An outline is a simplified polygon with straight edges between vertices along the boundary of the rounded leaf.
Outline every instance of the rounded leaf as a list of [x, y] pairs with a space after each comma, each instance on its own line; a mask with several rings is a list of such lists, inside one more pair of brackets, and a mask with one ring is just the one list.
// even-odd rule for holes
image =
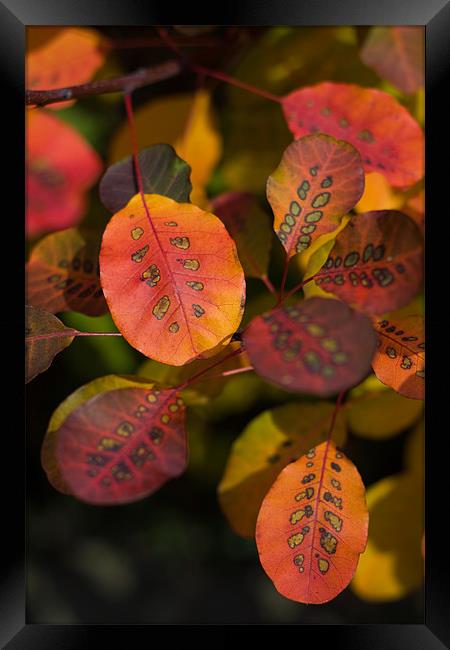
[[69, 345], [70, 345], [74, 337], [74, 330], [66, 327], [56, 316], [39, 308], [31, 306], [25, 306], [25, 332], [26, 336], [25, 340], [26, 350], [26, 383], [27, 383], [49, 368], [55, 356]]
[[368, 515], [365, 497], [365, 489], [358, 471], [351, 461], [330, 441], [313, 448], [305, 455], [282, 471], [264, 499], [257, 519], [256, 540], [261, 564], [280, 594], [290, 599], [307, 604], [320, 604], [330, 601], [346, 588], [352, 578], [367, 541]]
[[157, 361], [173, 365], [182, 365], [213, 348], [236, 331], [241, 320], [245, 301], [245, 278], [237, 255], [235, 245], [219, 218], [191, 204], [181, 204], [161, 195], [144, 195], [150, 216], [149, 220], [140, 195], [136, 195], [124, 209], [113, 216], [106, 228], [103, 238], [100, 257], [101, 282], [113, 319], [127, 341], [145, 355]]
[[280, 307], [254, 319], [244, 333], [243, 338], [248, 355], [256, 371], [264, 378], [287, 390], [323, 396], [329, 396], [357, 384], [369, 371], [376, 344], [376, 337], [370, 319], [363, 314], [352, 310], [344, 302], [315, 297], [287, 307]]

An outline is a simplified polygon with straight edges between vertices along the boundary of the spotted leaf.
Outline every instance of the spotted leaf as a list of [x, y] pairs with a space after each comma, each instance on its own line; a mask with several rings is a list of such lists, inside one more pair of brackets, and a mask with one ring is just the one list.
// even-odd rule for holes
[[191, 204], [180, 204], [166, 197], [152, 194], [145, 197], [150, 216], [149, 220], [140, 195], [135, 196], [124, 209], [113, 216], [104, 233], [100, 257], [101, 282], [106, 299], [117, 327], [132, 346], [154, 360], [173, 365], [184, 365], [229, 337], [236, 331], [242, 317], [245, 298], [245, 281], [234, 243], [217, 217]]
[[380, 314], [400, 308], [408, 304], [418, 292], [421, 286], [423, 274], [423, 238], [415, 223], [401, 212], [385, 210], [369, 212], [355, 215], [345, 229], [337, 236], [335, 244], [326, 262], [317, 275], [315, 281], [322, 289], [337, 295], [351, 304], [371, 314]]
[[214, 212], [223, 222], [236, 244], [240, 260], [247, 277], [267, 278], [267, 274], [271, 244], [272, 232], [267, 216], [258, 205], [256, 197], [250, 193], [244, 192], [228, 192], [215, 197], [211, 204]]
[[413, 399], [424, 399], [425, 381], [425, 355], [424, 324], [422, 316], [408, 316], [403, 318], [388, 320], [384, 318], [376, 321], [376, 329], [378, 336], [378, 345], [372, 363], [375, 374], [385, 384], [391, 387], [400, 394]]
[[288, 146], [284, 153], [280, 164], [269, 178], [267, 184], [267, 197], [275, 215], [274, 228], [289, 257], [308, 249], [320, 236], [336, 229], [342, 216], [356, 204], [362, 195], [364, 187], [364, 173], [359, 154], [353, 146], [347, 143], [322, 134], [318, 134], [304, 137]]
[[288, 465], [280, 474], [264, 499], [258, 517], [256, 529], [256, 540], [261, 564], [279, 592], [287, 598], [307, 604], [321, 604], [333, 599], [347, 587], [356, 569], [360, 555], [366, 546], [368, 527], [368, 514], [365, 499], [365, 488], [356, 468], [331, 441], [321, 443], [295, 462]]
[[[180, 202], [189, 202], [189, 197], [192, 187], [189, 176], [191, 171], [189, 165], [177, 156], [173, 148], [166, 144], [156, 144], [140, 151], [138, 157], [144, 192], [159, 194], [166, 196]], [[110, 166], [102, 177], [99, 187], [100, 198], [105, 207], [112, 212], [116, 212], [124, 208], [130, 199], [138, 193], [138, 188], [134, 172], [132, 156], [129, 156]]]
[[120, 388], [101, 392], [79, 405], [65, 418], [55, 435], [55, 453], [62, 481], [72, 495], [91, 504], [102, 505], [130, 503], [150, 495], [170, 479], [180, 475], [186, 469], [187, 451], [185, 427], [185, 407], [176, 390], [163, 390], [154, 385], [150, 388]]
[[[313, 446], [321, 443], [327, 438], [334, 406], [327, 402], [316, 403], [288, 404], [264, 412], [251, 421], [234, 443], [230, 452], [224, 474], [218, 488], [219, 499], [222, 509], [235, 532], [246, 538], [254, 537], [257, 517], [264, 497], [280, 472], [286, 465], [302, 456]], [[341, 412], [337, 418], [333, 432], [333, 439], [338, 446], [342, 446], [346, 440], [345, 420]]]
[[317, 85], [303, 88], [283, 97], [283, 108], [288, 125], [296, 138], [319, 131], [347, 141], [357, 148], [360, 153], [367, 173], [375, 171], [384, 174], [393, 186], [410, 186], [422, 178], [424, 171], [424, 143], [423, 132], [419, 125], [403, 106], [389, 94], [373, 88], [365, 88], [355, 85], [324, 82]]
[[27, 286], [27, 304], [40, 307], [52, 313], [68, 311], [76, 311], [91, 316], [100, 316], [108, 311], [99, 280], [99, 265], [98, 260], [100, 244], [100, 239], [95, 233], [82, 231], [74, 228], [51, 234], [39, 241], [33, 250], [26, 268]]
[[26, 383], [27, 383], [49, 368], [55, 356], [69, 345], [73, 340], [75, 331], [65, 326], [56, 316], [37, 307], [30, 306], [26, 306], [25, 310], [26, 376]]
[[243, 338], [248, 355], [255, 369], [262, 377], [287, 390], [323, 396], [329, 396], [356, 384], [370, 371], [370, 366], [376, 343], [376, 338], [370, 319], [364, 314], [351, 310], [344, 302], [315, 297], [287, 307], [280, 307], [254, 319], [244, 333]]
[[424, 27], [396, 26], [394, 27], [373, 27], [368, 34], [361, 51], [361, 58], [364, 63], [374, 69], [381, 77], [385, 78], [404, 93], [411, 94], [419, 90], [424, 84]]

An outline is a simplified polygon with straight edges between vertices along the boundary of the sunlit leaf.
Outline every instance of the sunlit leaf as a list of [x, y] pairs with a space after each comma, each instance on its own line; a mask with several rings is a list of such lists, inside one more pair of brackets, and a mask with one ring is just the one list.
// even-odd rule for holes
[[101, 280], [104, 293], [116, 325], [130, 344], [147, 356], [157, 361], [174, 365], [183, 365], [231, 336], [239, 326], [245, 301], [245, 278], [237, 256], [235, 245], [219, 218], [191, 204], [180, 204], [166, 197], [154, 195], [145, 195], [150, 217], [149, 221], [140, 196], [135, 196], [124, 209], [113, 216], [104, 233], [100, 257]]
[[420, 587], [423, 581], [423, 562], [421, 554], [421, 541], [423, 530], [423, 489], [422, 480], [411, 474], [404, 473], [385, 478], [369, 487], [367, 494], [367, 501], [370, 519], [369, 536], [366, 550], [361, 557], [356, 573], [351, 585], [353, 590], [359, 598], [372, 602], [386, 602], [401, 599]]
[[[60, 31], [40, 46], [28, 53], [26, 64], [26, 84], [27, 90], [47, 90], [81, 84], [89, 81], [97, 70], [102, 66], [108, 46], [107, 40], [95, 30], [71, 27]], [[51, 105], [57, 109], [64, 108], [72, 104], [74, 100]]]
[[[329, 431], [334, 405], [327, 402], [320, 403], [288, 404], [264, 412], [252, 420], [233, 444], [222, 479], [218, 487], [219, 502], [231, 526], [239, 535], [249, 538], [254, 536], [257, 517], [263, 498], [282, 469], [289, 463], [304, 455], [312, 447], [326, 440]], [[341, 413], [337, 418], [333, 432], [333, 439], [338, 446], [342, 446], [346, 439], [345, 419]]]
[[[189, 197], [192, 187], [190, 180], [190, 167], [180, 158], [176, 154], [171, 145], [159, 144], [141, 150], [138, 155], [139, 167], [142, 178], [144, 193], [153, 193], [163, 195], [180, 202], [189, 202]], [[135, 176], [132, 156], [129, 156], [110, 166], [102, 177], [99, 187], [100, 198], [105, 207], [112, 212], [116, 212], [124, 208], [131, 198], [137, 194], [139, 190]]]
[[314, 86], [302, 88], [283, 98], [283, 108], [289, 127], [296, 138], [318, 131], [349, 142], [360, 151], [366, 171], [371, 172], [375, 171], [384, 174], [393, 186], [409, 186], [420, 180], [424, 173], [423, 166], [423, 132], [419, 125], [403, 106], [389, 94], [373, 88], [364, 88], [351, 84], [338, 84], [326, 82]]
[[27, 112], [27, 167], [26, 184], [27, 198], [26, 229], [28, 236], [35, 236], [42, 233], [67, 228], [78, 224], [84, 215], [85, 203], [84, 193], [97, 179], [101, 170], [101, 162], [99, 156], [75, 130], [54, 116], [40, 110]]
[[284, 152], [281, 163], [268, 179], [267, 186], [267, 197], [275, 215], [274, 228], [289, 257], [308, 249], [320, 236], [336, 229], [342, 216], [354, 206], [362, 195], [364, 186], [364, 174], [360, 156], [353, 146], [347, 143], [322, 134], [315, 134], [301, 139], [291, 144]]
[[423, 270], [423, 261], [422, 257], [423, 243], [422, 235], [414, 222], [402, 213], [395, 211], [374, 211], [354, 216], [346, 228], [337, 236], [335, 244], [326, 262], [317, 275], [315, 281], [321, 288], [337, 295], [351, 304], [369, 313], [379, 314], [399, 308], [409, 303], [419, 291], [422, 282]]
[[[205, 187], [221, 155], [221, 138], [215, 126], [210, 94], [203, 88], [194, 93], [180, 94], [156, 99], [138, 108], [135, 113], [135, 122], [138, 142], [140, 148], [164, 142], [172, 145], [178, 155], [192, 168], [191, 177], [192, 185], [191, 202], [202, 206], [206, 204]], [[132, 153], [129, 125], [125, 122], [112, 141], [110, 158], [113, 163]]]
[[378, 346], [372, 362], [374, 372], [381, 381], [406, 397], [420, 400], [424, 399], [425, 381], [425, 349], [423, 317], [418, 315], [389, 320], [385, 318], [376, 322], [376, 329], [378, 336]]
[[414, 93], [424, 85], [424, 66], [425, 62], [424, 51], [424, 27], [394, 26], [396, 27], [373, 27], [369, 33], [361, 51], [361, 59], [367, 65], [375, 69], [380, 76], [386, 78], [404, 93], [410, 94]]
[[27, 286], [27, 304], [39, 307], [53, 313], [68, 311], [77, 311], [92, 316], [102, 315], [108, 311], [99, 280], [99, 265], [98, 261], [100, 244], [99, 235], [74, 228], [51, 234], [39, 241], [33, 250], [26, 268]]
[[272, 230], [267, 216], [259, 206], [255, 196], [246, 192], [228, 192], [215, 197], [212, 203], [212, 210], [223, 222], [236, 244], [240, 261], [243, 267], [246, 276], [258, 278], [267, 277], [267, 273], [271, 246]]
[[369, 371], [376, 343], [376, 338], [370, 319], [363, 314], [352, 310], [343, 302], [315, 297], [288, 307], [280, 307], [254, 319], [245, 331], [243, 337], [246, 350], [255, 369], [262, 377], [287, 390], [328, 396], [357, 384]]
[[352, 578], [367, 541], [368, 518], [364, 486], [356, 468], [331, 441], [322, 443], [283, 469], [264, 499], [258, 517], [256, 529], [256, 541], [261, 563], [279, 593], [297, 602], [318, 604], [330, 601], [346, 588]]
[[345, 406], [345, 410], [350, 430], [360, 437], [372, 439], [384, 439], [394, 436], [410, 426], [418, 419], [423, 410], [423, 406], [420, 402], [403, 397], [385, 386], [372, 374], [365, 382], [351, 392]]
[[406, 198], [405, 193], [392, 187], [385, 176], [376, 172], [366, 173], [364, 192], [360, 200], [355, 207], [356, 212], [365, 212], [377, 210], [398, 210], [404, 205]]
[[49, 481], [56, 490], [66, 494], [71, 494], [70, 490], [63, 480], [56, 457], [56, 442], [59, 429], [70, 413], [79, 406], [98, 394], [120, 388], [151, 388], [152, 384], [139, 377], [108, 375], [96, 379], [80, 387], [68, 396], [55, 410], [50, 419], [41, 449], [41, 463]]
[[30, 306], [26, 306], [25, 316], [26, 370], [26, 383], [27, 383], [49, 368], [55, 356], [69, 345], [73, 340], [74, 331], [64, 326], [56, 316], [37, 307]]
[[150, 495], [170, 479], [180, 475], [186, 469], [187, 457], [184, 405], [176, 390], [164, 390], [155, 385], [151, 388], [120, 388], [99, 393], [72, 410], [59, 427], [55, 437], [55, 454], [62, 480], [72, 495], [91, 504], [102, 505], [130, 503]]

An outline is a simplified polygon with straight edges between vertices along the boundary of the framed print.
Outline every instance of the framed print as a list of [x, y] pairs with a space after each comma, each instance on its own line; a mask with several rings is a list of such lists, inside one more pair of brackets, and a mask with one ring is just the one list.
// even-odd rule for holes
[[[25, 436], [12, 401], [4, 400], [6, 463], [5, 569], [0, 600], [3, 648], [144, 647], [155, 629], [204, 629], [270, 626], [340, 648], [444, 648], [448, 642], [448, 579], [445, 538], [445, 413], [434, 423], [446, 402], [446, 289], [445, 207], [450, 6], [442, 0], [422, 4], [379, 1], [375, 7], [356, 2], [228, 3], [221, 15], [167, 12], [159, 3], [97, 3], [1, 1], [6, 179], [3, 198], [15, 197], [5, 214], [5, 238], [15, 269], [6, 285], [3, 337], [21, 350], [25, 325]], [[22, 387], [21, 364], [5, 362], [5, 385]], [[12, 242], [24, 241], [24, 261], [14, 250]], [[425, 379], [425, 329], [427, 333], [428, 369]]]

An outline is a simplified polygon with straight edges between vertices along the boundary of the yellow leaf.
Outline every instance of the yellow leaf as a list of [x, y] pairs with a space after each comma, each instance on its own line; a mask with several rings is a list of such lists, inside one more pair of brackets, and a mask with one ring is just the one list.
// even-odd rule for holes
[[391, 187], [385, 176], [376, 172], [372, 172], [365, 175], [365, 187], [363, 195], [355, 207], [355, 209], [358, 213], [375, 210], [400, 209], [404, 204], [406, 200], [406, 194]]

